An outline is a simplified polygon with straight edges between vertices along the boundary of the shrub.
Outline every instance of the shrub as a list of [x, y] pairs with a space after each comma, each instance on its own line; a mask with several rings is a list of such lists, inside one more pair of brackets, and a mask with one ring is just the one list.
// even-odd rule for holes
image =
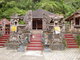
[[2, 32], [0, 30], [0, 38], [2, 36]]
[[21, 21], [20, 19], [19, 24], [25, 24], [25, 23], [22, 19]]
[[80, 45], [80, 34], [76, 36], [78, 45]]

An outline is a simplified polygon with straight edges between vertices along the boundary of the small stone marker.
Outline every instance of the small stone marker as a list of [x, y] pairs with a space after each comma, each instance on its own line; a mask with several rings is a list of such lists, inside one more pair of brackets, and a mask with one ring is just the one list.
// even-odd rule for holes
[[25, 51], [25, 47], [22, 45], [20, 45], [18, 49], [18, 52], [24, 52]]

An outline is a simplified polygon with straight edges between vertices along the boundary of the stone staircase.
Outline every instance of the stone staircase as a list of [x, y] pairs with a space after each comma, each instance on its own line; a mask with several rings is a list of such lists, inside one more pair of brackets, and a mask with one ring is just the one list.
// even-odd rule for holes
[[42, 34], [44, 32], [41, 30], [32, 30], [31, 33], [34, 34]]
[[8, 42], [9, 37], [9, 36], [10, 35], [6, 34], [0, 37], [0, 47], [5, 47], [6, 45], [7, 40]]
[[[32, 31], [32, 36], [30, 37], [30, 41], [27, 46], [27, 50], [43, 50], [42, 37], [41, 33], [39, 32], [41, 31], [37, 32], [39, 31], [34, 31], [33, 33]], [[35, 32], [36, 32], [36, 33], [35, 34]]]
[[67, 47], [68, 48], [79, 48], [78, 44], [77, 44], [75, 39], [73, 35], [74, 34], [64, 34], [64, 37], [66, 41]]

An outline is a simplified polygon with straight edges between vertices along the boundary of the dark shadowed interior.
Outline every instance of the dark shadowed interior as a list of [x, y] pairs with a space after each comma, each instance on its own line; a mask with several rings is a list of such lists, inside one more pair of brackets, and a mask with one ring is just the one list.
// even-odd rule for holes
[[42, 29], [42, 18], [33, 18], [32, 24], [32, 28], [35, 29]]

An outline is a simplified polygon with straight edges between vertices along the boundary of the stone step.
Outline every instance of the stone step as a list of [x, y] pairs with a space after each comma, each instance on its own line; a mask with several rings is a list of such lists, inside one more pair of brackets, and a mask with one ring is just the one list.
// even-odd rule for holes
[[63, 36], [73, 36], [73, 34], [66, 34]]
[[32, 30], [31, 33], [34, 34], [42, 34], [44, 32], [41, 30]]
[[69, 44], [78, 44], [76, 43], [66, 43]]
[[41, 40], [30, 40], [30, 42], [41, 42]]
[[68, 42], [77, 42], [74, 40], [65, 40]]
[[0, 43], [6, 43], [6, 41], [0, 41]]
[[73, 41], [71, 40], [76, 40], [74, 38], [72, 39], [66, 39], [67, 41], [69, 40]]
[[66, 47], [71, 48], [80, 48], [76, 45], [77, 46], [73, 46], [71, 45], [70, 47], [70, 45]]
[[77, 42], [71, 41], [67, 41], [67, 43], [75, 43]]
[[0, 37], [1, 38], [10, 38], [8, 37]]
[[41, 37], [33, 36], [30, 38], [43, 38]]
[[6, 42], [8, 41], [9, 35], [2, 35], [4, 36], [0, 37], [0, 48], [5, 46]]
[[72, 36], [63, 36], [66, 38], [75, 38]]
[[[27, 50], [43, 50], [43, 46], [41, 41], [42, 41], [42, 36], [41, 33], [37, 33], [37, 31], [35, 31], [37, 34], [35, 34], [35, 33], [33, 34], [32, 35], [30, 39], [30, 43], [28, 43]], [[33, 32], [32, 33], [33, 33]]]
[[30, 42], [30, 44], [43, 44], [40, 42]]
[[79, 46], [77, 44], [75, 45], [76, 44], [72, 44], [67, 46]]
[[0, 39], [0, 41], [8, 41], [10, 39]]
[[64, 37], [66, 41], [67, 45], [67, 48], [78, 48], [78, 46], [75, 39], [74, 40], [73, 34], [65, 34]]
[[29, 40], [42, 40], [42, 38], [32, 38]]
[[31, 38], [31, 40], [35, 39], [33, 40], [39, 40], [37, 39], [41, 40], [43, 38]]
[[42, 37], [42, 34], [32, 34], [32, 36]]
[[27, 50], [43, 50], [43, 48], [41, 47], [28, 47]]
[[5, 44], [1, 44], [0, 42], [0, 46], [5, 46]]
[[29, 44], [28, 47], [42, 47], [42, 44]]
[[68, 43], [68, 45], [78, 45], [75, 43]]

